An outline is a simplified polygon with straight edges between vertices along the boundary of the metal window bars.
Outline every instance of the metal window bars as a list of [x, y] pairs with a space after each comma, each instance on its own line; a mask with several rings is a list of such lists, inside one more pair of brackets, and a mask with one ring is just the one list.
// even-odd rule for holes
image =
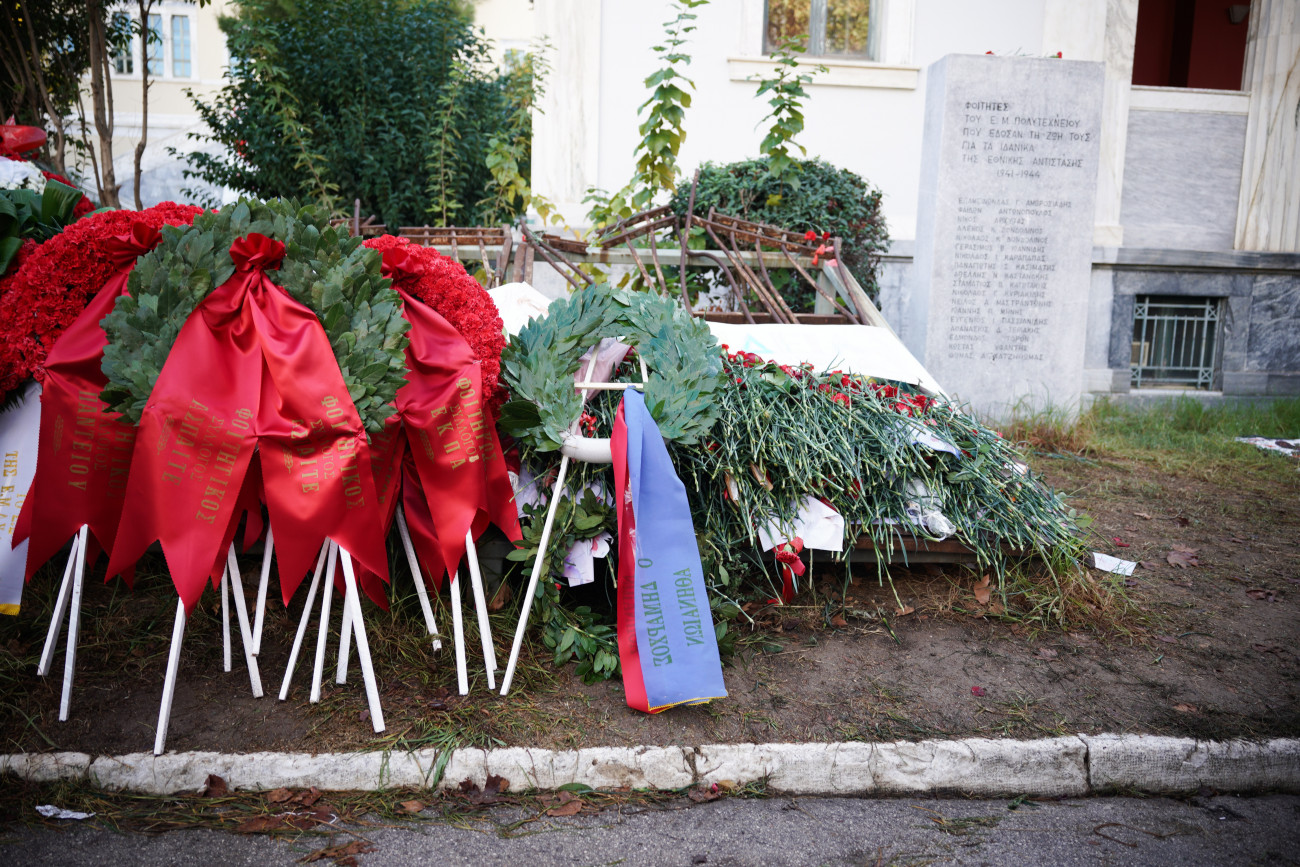
[[1220, 349], [1218, 330], [1223, 299], [1174, 296], [1136, 296], [1131, 353], [1131, 387], [1179, 387], [1209, 390], [1217, 385]]

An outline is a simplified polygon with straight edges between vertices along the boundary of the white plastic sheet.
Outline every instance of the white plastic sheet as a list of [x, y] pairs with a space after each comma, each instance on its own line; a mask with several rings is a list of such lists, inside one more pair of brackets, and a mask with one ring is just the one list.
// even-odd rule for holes
[[884, 328], [856, 325], [747, 324], [708, 323], [714, 336], [733, 351], [752, 352], [766, 359], [789, 365], [809, 363], [818, 371], [836, 369], [852, 373], [916, 385], [933, 394], [944, 394], [942, 388], [893, 333]]

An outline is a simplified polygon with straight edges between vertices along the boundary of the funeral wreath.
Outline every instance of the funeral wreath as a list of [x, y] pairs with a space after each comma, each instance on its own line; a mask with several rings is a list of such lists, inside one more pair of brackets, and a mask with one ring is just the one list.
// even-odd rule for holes
[[405, 377], [406, 322], [399, 297], [382, 275], [380, 254], [363, 246], [362, 240], [330, 226], [327, 212], [285, 200], [262, 202], [244, 199], [221, 210], [196, 216], [192, 227], [164, 227], [162, 244], [139, 261], [130, 278], [129, 295], [122, 296], [103, 324], [108, 340], [102, 367], [109, 383], [102, 396], [111, 409], [138, 423], [151, 391], [186, 319], [210, 292], [230, 278], [235, 269], [229, 248], [236, 239], [257, 232], [285, 243], [285, 257], [278, 270], [269, 270], [266, 276], [317, 315], [330, 342], [348, 391], [368, 432], [379, 432], [392, 411], [390, 404]]

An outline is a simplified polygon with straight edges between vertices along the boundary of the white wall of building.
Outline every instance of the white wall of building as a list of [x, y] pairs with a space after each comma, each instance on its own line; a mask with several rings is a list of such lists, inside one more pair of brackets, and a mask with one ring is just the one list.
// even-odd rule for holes
[[[925, 66], [952, 52], [1042, 55], [1064, 49], [1044, 44], [1044, 29], [1050, 5], [1040, 0], [880, 0], [881, 62], [825, 61], [830, 69], [807, 87], [806, 130], [798, 140], [813, 155], [860, 174], [884, 191], [884, 208], [893, 238], [910, 239], [915, 232]], [[616, 191], [630, 178], [640, 134], [638, 108], [649, 95], [642, 81], [662, 64], [651, 47], [663, 39], [663, 24], [676, 14], [670, 0], [535, 0], [536, 26], [555, 46], [559, 60], [542, 115], [535, 119], [534, 186], [559, 204], [571, 224], [581, 225], [587, 207], [580, 203], [587, 185]], [[686, 71], [697, 85], [685, 124], [687, 136], [679, 158], [685, 178], [702, 161], [728, 162], [756, 156], [765, 131], [760, 122], [769, 107], [755, 96], [757, 81], [747, 79], [769, 74], [773, 65], [762, 56], [763, 0], [716, 0], [697, 10], [696, 28], [686, 49], [693, 59]], [[573, 44], [574, 28], [598, 29], [599, 40], [583, 39], [582, 55], [566, 63], [562, 56]], [[580, 125], [581, 147], [589, 153], [595, 136], [595, 160], [573, 165], [575, 125]], [[590, 86], [583, 69], [598, 79], [597, 104], [588, 106]], [[599, 57], [590, 57], [590, 41], [599, 41]], [[804, 58], [810, 68], [819, 60]]]

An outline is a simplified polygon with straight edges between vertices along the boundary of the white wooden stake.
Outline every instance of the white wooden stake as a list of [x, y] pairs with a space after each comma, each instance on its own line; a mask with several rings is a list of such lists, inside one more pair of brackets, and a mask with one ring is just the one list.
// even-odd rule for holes
[[286, 700], [294, 671], [309, 621], [311, 612], [319, 586], [324, 563], [330, 544], [327, 540], [323, 545], [318, 556], [308, 594], [292, 648], [279, 696], [280, 701]]
[[165, 750], [165, 745], [175, 689], [181, 647], [186, 619], [185, 607], [183, 601], [178, 599], [177, 609], [172, 636], [154, 747], [154, 755], [162, 755]]
[[544, 560], [570, 459], [565, 455], [561, 461], [560, 467], [549, 505], [539, 544], [538, 554], [535, 559], [527, 590], [521, 602], [521, 610], [508, 663], [502, 680], [501, 695], [507, 695], [511, 685], [538, 584], [543, 559]]
[[463, 624], [461, 592], [458, 569], [450, 577], [450, 590], [458, 686], [460, 695], [468, 695], [468, 690], [467, 664]]
[[492, 638], [484, 589], [476, 547], [471, 530], [466, 533], [466, 547], [467, 561], [475, 603], [489, 690], [496, 690], [495, 676], [497, 666]]
[[320, 702], [326, 642], [328, 637], [329, 618], [334, 584], [335, 571], [337, 560], [337, 545], [331, 539], [326, 557], [326, 575], [322, 598], [316, 654], [310, 698], [311, 704]]
[[437, 628], [436, 623], [421, 570], [416, 557], [407, 524], [402, 507], [398, 506], [396, 510], [396, 520], [407, 562], [415, 581], [417, 594], [429, 634], [433, 636], [432, 648], [435, 652], [441, 650], [442, 642], [437, 636]]
[[228, 550], [227, 566], [241, 635], [242, 644], [253, 696], [258, 699], [264, 695], [257, 659], [254, 654], [252, 634], [250, 628], [241, 572], [237, 562], [235, 546], [233, 542]]
[[[521, 601], [521, 611], [507, 667], [502, 680], [501, 695], [508, 695], [513, 678], [540, 576], [540, 568], [545, 556], [570, 460], [569, 456], [563, 455], [550, 500], [537, 554], [526, 593]], [[598, 356], [599, 344], [591, 349], [591, 356], [583, 376], [583, 382], [590, 382], [591, 374]], [[577, 426], [576, 418], [571, 429]], [[646, 372], [643, 367], [643, 379]]]
[[353, 634], [352, 607], [345, 602], [343, 609], [335, 683], [340, 684], [346, 683], [350, 652]]
[[261, 640], [264, 623], [264, 618], [274, 544], [273, 529], [268, 525], [256, 602], [255, 619], [253, 630], [253, 655], [257, 656], [260, 652]]
[[230, 672], [232, 668], [231, 629], [230, 623], [229, 602], [228, 565], [223, 568], [220, 584], [221, 594], [221, 605], [223, 636], [223, 668], [224, 672]]
[[341, 556], [346, 589], [345, 602], [351, 609], [353, 627], [356, 633], [357, 655], [362, 671], [374, 732], [381, 732], [386, 728], [379, 699], [377, 684], [368, 645], [368, 640], [365, 632], [358, 587], [349, 553], [335, 545]]
[[38, 676], [47, 676], [52, 666], [52, 659], [62, 631], [63, 622], [67, 612], [68, 603], [71, 592], [73, 570], [80, 551], [80, 533], [74, 534], [69, 556], [65, 568], [42, 654], [37, 670]]
[[85, 566], [84, 554], [87, 544], [88, 526], [83, 524], [78, 532], [78, 542], [79, 554], [75, 563], [71, 598], [63, 685], [60, 706], [59, 721], [66, 721], [68, 716], [78, 638]]

